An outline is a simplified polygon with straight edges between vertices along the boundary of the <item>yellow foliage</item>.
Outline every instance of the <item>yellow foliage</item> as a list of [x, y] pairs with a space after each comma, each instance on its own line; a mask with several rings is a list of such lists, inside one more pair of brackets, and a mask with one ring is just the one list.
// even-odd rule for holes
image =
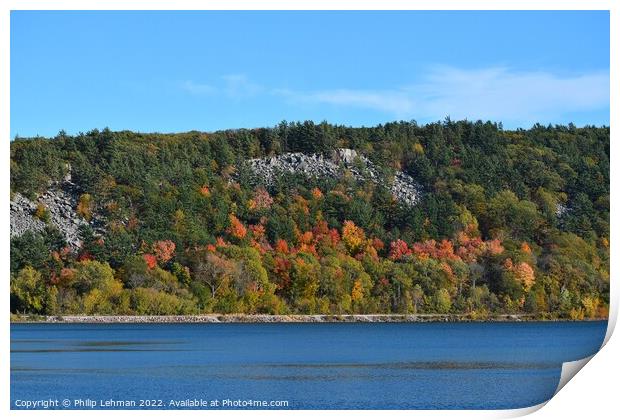
[[352, 301], [357, 303], [361, 301], [363, 298], [363, 288], [362, 284], [360, 280], [356, 280], [352, 289], [351, 296]]
[[344, 222], [342, 230], [342, 240], [345, 245], [351, 254], [357, 254], [361, 249], [365, 243], [365, 235], [364, 231], [360, 227], [356, 226], [354, 222], [348, 220]]
[[79, 199], [76, 211], [86, 220], [90, 220], [92, 216], [92, 210], [93, 204], [91, 194], [86, 193], [81, 195]]

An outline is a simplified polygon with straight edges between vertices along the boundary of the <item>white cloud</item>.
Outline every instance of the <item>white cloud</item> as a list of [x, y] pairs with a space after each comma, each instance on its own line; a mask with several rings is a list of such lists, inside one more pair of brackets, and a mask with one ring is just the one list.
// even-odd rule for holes
[[476, 119], [506, 121], [522, 124], [529, 124], [540, 121], [556, 121], [571, 113], [599, 110], [609, 106], [609, 73], [601, 71], [573, 76], [561, 76], [547, 72], [519, 72], [502, 67], [473, 70], [466, 70], [449, 67], [438, 67], [433, 69], [418, 83], [394, 89], [382, 90], [363, 90], [343, 89], [306, 92], [278, 91], [292, 101], [310, 102], [371, 109], [387, 113], [397, 118], [410, 119], [442, 119], [448, 115], [455, 119]]
[[190, 80], [183, 82], [180, 86], [182, 90], [194, 95], [223, 95], [235, 99], [244, 98], [257, 95], [263, 91], [263, 87], [250, 81], [244, 74], [228, 74], [220, 77], [219, 83], [213, 84], [198, 83]]
[[227, 95], [234, 98], [238, 98], [254, 96], [262, 92], [264, 89], [261, 85], [251, 82], [245, 74], [229, 74], [221, 77], [225, 82], [224, 90]]
[[413, 102], [407, 93], [402, 91], [360, 91], [341, 89], [330, 91], [322, 91], [310, 94], [305, 96], [304, 100], [315, 102], [323, 102], [338, 105], [358, 106], [387, 112], [396, 115], [405, 114], [413, 112]]
[[217, 89], [211, 85], [196, 83], [192, 81], [186, 81], [181, 84], [181, 89], [192, 94], [197, 95], [211, 94], [216, 92]]
[[436, 67], [431, 69], [414, 84], [387, 89], [338, 89], [309, 91], [269, 88], [253, 82], [244, 74], [232, 74], [221, 76], [216, 84], [204, 84], [188, 81], [181, 86], [183, 90], [196, 95], [220, 95], [236, 101], [260, 95], [278, 96], [293, 104], [330, 105], [341, 108], [348, 107], [375, 110], [397, 119], [440, 120], [449, 115], [452, 119], [491, 120], [524, 126], [539, 122], [561, 122], [571, 118], [578, 113], [601, 110], [609, 106], [610, 90], [609, 71], [600, 71], [568, 76], [564, 76], [548, 72], [519, 72], [506, 67], [496, 67], [468, 70], [451, 67]]

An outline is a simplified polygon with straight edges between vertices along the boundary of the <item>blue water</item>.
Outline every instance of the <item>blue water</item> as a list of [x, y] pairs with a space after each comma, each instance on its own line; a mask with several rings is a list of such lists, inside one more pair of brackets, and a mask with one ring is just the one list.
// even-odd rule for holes
[[11, 408], [22, 408], [26, 401], [57, 400], [75, 409], [77, 399], [82, 408], [101, 407], [103, 400], [149, 401], [135, 408], [175, 408], [170, 401], [217, 401], [218, 406], [202, 408], [221, 408], [224, 401], [277, 401], [287, 401], [289, 409], [475, 409], [518, 408], [538, 404], [552, 397], [559, 380], [562, 363], [587, 357], [599, 349], [606, 331], [607, 322], [551, 322], [537, 323], [252, 324], [15, 324], [11, 326]]

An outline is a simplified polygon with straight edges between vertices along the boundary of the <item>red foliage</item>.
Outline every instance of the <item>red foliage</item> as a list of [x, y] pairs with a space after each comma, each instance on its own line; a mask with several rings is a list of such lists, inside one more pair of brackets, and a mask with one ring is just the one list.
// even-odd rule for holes
[[89, 261], [93, 259], [93, 257], [89, 252], [85, 251], [78, 256], [77, 261]]
[[340, 235], [337, 229], [334, 228], [329, 231], [329, 235], [331, 242], [332, 246], [336, 246], [340, 241], [341, 240]]
[[485, 243], [479, 237], [471, 238], [467, 233], [463, 232], [459, 232], [457, 235], [457, 239], [456, 241], [459, 246], [457, 249], [456, 254], [464, 261], [469, 263], [473, 262], [484, 252], [485, 248]]
[[372, 241], [372, 246], [375, 250], [380, 251], [384, 249], [385, 245], [383, 241], [382, 241], [378, 238], [373, 238]]
[[431, 258], [441, 260], [457, 260], [461, 258], [454, 253], [453, 243], [449, 240], [445, 239], [438, 243], [434, 240], [430, 240], [413, 244], [412, 249], [413, 253], [422, 258]]
[[152, 269], [156, 267], [157, 265], [157, 258], [152, 254], [145, 254], [144, 253], [143, 258], [149, 269]]
[[313, 233], [315, 237], [319, 238], [329, 234], [329, 228], [327, 222], [323, 220], [318, 220], [312, 230], [312, 234]]
[[390, 247], [390, 251], [389, 258], [394, 261], [399, 260], [405, 256], [411, 255], [412, 251], [409, 248], [406, 242], [400, 239], [396, 239], [398, 240], [391, 242]]
[[277, 256], [274, 260], [274, 271], [276, 275], [276, 284], [278, 289], [285, 289], [289, 286], [291, 282], [289, 272], [291, 268], [292, 264], [288, 259], [283, 257]]
[[257, 188], [254, 194], [253, 198], [250, 202], [250, 209], [254, 210], [258, 210], [269, 209], [273, 203], [273, 199], [270, 195], [268, 191], [263, 188]]
[[173, 258], [176, 246], [174, 242], [170, 240], [164, 240], [162, 241], [158, 241], [153, 244], [153, 252], [157, 260], [158, 261], [163, 264], [167, 262]]

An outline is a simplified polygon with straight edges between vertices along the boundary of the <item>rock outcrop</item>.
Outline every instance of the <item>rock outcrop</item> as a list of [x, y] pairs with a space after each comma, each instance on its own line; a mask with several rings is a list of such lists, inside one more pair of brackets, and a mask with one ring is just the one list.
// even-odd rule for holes
[[10, 203], [10, 237], [19, 236], [30, 230], [37, 232], [44, 230], [46, 225], [43, 221], [35, 217], [34, 216], [37, 205], [25, 197], [18, 193], [16, 193]]
[[367, 158], [351, 149], [336, 149], [329, 159], [319, 154], [289, 153], [266, 158], [252, 159], [247, 161], [250, 169], [265, 185], [271, 185], [278, 173], [296, 173], [315, 178], [341, 178], [346, 170], [358, 181], [370, 180], [376, 183], [386, 183], [397, 200], [407, 205], [412, 206], [418, 203], [421, 189], [412, 177], [400, 171], [395, 172], [393, 180], [387, 181], [381, 176], [377, 167]]
[[60, 183], [52, 183], [47, 191], [37, 197], [36, 201], [32, 201], [17, 192], [10, 203], [10, 237], [22, 236], [26, 231], [42, 232], [48, 224], [35, 216], [38, 203], [42, 204], [49, 213], [49, 224], [56, 227], [64, 236], [69, 248], [76, 249], [80, 247], [79, 228], [83, 225], [91, 225], [96, 231], [100, 231], [101, 220], [95, 216], [89, 223], [76, 212], [77, 203], [79, 195], [76, 186], [69, 179], [65, 179]]

